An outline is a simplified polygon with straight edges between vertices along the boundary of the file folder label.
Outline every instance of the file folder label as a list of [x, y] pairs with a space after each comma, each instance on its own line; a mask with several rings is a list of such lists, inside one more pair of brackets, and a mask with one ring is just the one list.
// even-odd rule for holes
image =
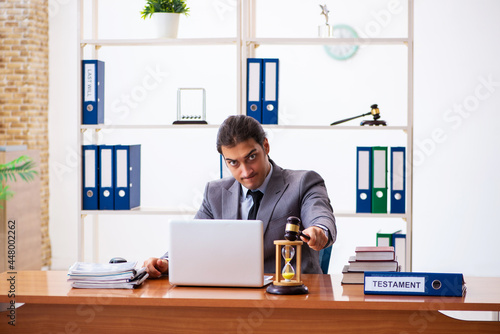
[[276, 79], [277, 79], [276, 75], [277, 71], [277, 63], [271, 62], [266, 62], [265, 65], [265, 81], [266, 85], [264, 95], [265, 100], [268, 101], [276, 101], [276, 87], [277, 83]]
[[375, 292], [401, 292], [424, 293], [425, 291], [425, 277], [382, 277], [370, 276], [365, 278], [365, 290]]
[[374, 178], [373, 182], [374, 188], [385, 188], [386, 186], [386, 168], [385, 161], [386, 163], [385, 151], [379, 150], [375, 150], [374, 153]]
[[124, 187], [128, 187], [127, 166], [128, 166], [127, 151], [128, 150], [118, 149], [116, 151], [116, 187], [119, 188]]
[[[112, 187], [112, 150], [110, 149], [102, 149], [101, 152], [101, 182], [100, 187], [105, 188]], [[109, 192], [107, 196], [104, 192], [104, 196], [107, 197], [109, 196]]]
[[[359, 185], [358, 189], [363, 190], [368, 190], [370, 189], [369, 185], [370, 177], [369, 179], [370, 171], [370, 163], [369, 158], [370, 152], [368, 151], [360, 151], [358, 154], [359, 159], [358, 164], [359, 173], [358, 178], [358, 185]], [[365, 192], [360, 195], [365, 198], [361, 198], [366, 200], [367, 196], [366, 192]]]
[[95, 157], [96, 157], [95, 151], [87, 150], [85, 150], [85, 167], [84, 165], [85, 171], [85, 183], [84, 187], [87, 188], [95, 187], [96, 185], [95, 164], [96, 166], [97, 161], [95, 161]]
[[260, 123], [262, 123], [262, 59], [254, 58], [248, 58], [247, 61], [247, 115], [256, 119]]
[[114, 210], [114, 171], [115, 167], [114, 162], [114, 146], [108, 145], [100, 145], [99, 148], [100, 169], [99, 172], [99, 210]]
[[[95, 63], [84, 63], [84, 102], [96, 102], [95, 90], [96, 80], [96, 73], [95, 69], [96, 65]], [[87, 104], [87, 108], [90, 112], [93, 108], [92, 104]]]
[[372, 188], [371, 184], [372, 160], [372, 147], [357, 147], [357, 173], [356, 188], [357, 186], [356, 195], [356, 213], [372, 213]]
[[[249, 87], [248, 100], [251, 101], [260, 101], [260, 64], [258, 63], [249, 63]], [[257, 106], [254, 105], [252, 109], [256, 110]]]
[[393, 163], [393, 190], [397, 190], [400, 191], [404, 190], [404, 184], [403, 179], [404, 171], [403, 173], [404, 159], [404, 153], [400, 151], [398, 152], [393, 152], [393, 157], [392, 155]]

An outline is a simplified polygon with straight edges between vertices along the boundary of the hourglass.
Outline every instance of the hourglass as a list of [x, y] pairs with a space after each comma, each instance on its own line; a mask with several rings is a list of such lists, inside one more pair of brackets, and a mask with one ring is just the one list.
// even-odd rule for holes
[[291, 264], [291, 260], [292, 260], [295, 254], [295, 249], [290, 245], [285, 245], [281, 250], [282, 255], [285, 261], [285, 265], [282, 271], [282, 276], [285, 280], [285, 282], [291, 282], [292, 279], [295, 275], [295, 271]]
[[[301, 249], [303, 242], [301, 241], [277, 240], [273, 242], [276, 246], [276, 271], [275, 279], [271, 285], [269, 285], [266, 291], [273, 294], [308, 294], [308, 289], [301, 280]], [[282, 260], [283, 258], [285, 263], [282, 271], [281, 269]], [[295, 270], [291, 263], [295, 257]]]

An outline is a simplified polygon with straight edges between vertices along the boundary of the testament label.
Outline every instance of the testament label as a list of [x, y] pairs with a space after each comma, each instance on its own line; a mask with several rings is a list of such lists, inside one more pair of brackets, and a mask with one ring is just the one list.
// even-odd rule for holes
[[376, 291], [399, 292], [425, 292], [425, 277], [383, 277], [369, 276], [365, 278], [365, 291]]

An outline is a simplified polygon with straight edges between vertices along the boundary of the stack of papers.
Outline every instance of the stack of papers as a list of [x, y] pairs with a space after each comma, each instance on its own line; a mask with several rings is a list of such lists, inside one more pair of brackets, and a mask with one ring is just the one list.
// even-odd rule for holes
[[68, 280], [73, 288], [87, 288], [108, 289], [112, 288], [119, 289], [131, 289], [140, 286], [149, 275], [146, 272], [144, 267], [138, 270], [135, 269], [137, 262], [131, 262], [107, 264], [76, 262], [70, 268], [68, 274]]

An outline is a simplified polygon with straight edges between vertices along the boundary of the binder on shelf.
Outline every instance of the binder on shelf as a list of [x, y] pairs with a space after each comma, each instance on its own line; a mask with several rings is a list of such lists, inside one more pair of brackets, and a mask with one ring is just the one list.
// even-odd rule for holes
[[95, 60], [82, 60], [82, 124], [104, 124], [104, 79], [105, 67], [103, 61]]
[[98, 187], [98, 149], [97, 145], [82, 145], [82, 187], [83, 191], [82, 198], [82, 210], [99, 210], [98, 199], [99, 194]]
[[140, 206], [140, 194], [141, 156], [141, 145], [115, 145], [114, 150], [115, 169], [114, 178], [114, 210], [129, 210]]
[[391, 147], [391, 164], [390, 185], [391, 183], [390, 192], [390, 213], [405, 213], [406, 191], [406, 152], [405, 147]]
[[372, 213], [387, 213], [387, 147], [381, 147], [377, 146], [372, 148], [372, 164]]
[[278, 102], [279, 80], [279, 59], [273, 58], [263, 59], [263, 77], [262, 92], [263, 96], [262, 109], [262, 124], [278, 124]]
[[400, 233], [396, 233], [392, 235], [392, 244], [395, 250], [395, 255], [399, 265], [399, 271], [404, 272], [406, 271], [406, 234]]
[[399, 230], [392, 232], [388, 232], [380, 230], [379, 230], [376, 235], [376, 245], [377, 247], [381, 247], [394, 246], [393, 241], [393, 236], [402, 232], [403, 231]]
[[371, 173], [372, 165], [372, 147], [357, 147], [357, 169], [356, 190], [356, 213], [372, 213], [372, 177]]
[[262, 123], [262, 85], [263, 77], [262, 79], [263, 69], [263, 60], [259, 58], [248, 58], [247, 61], [247, 115], [252, 117], [256, 119], [259, 123]]
[[462, 274], [456, 273], [395, 272], [394, 272], [365, 272], [364, 283], [364, 294], [371, 294], [409, 295], [426, 296], [450, 296], [461, 297], [465, 294], [466, 288]]
[[114, 176], [113, 176], [115, 168], [114, 157], [114, 146], [106, 145], [98, 145], [99, 157], [99, 199], [99, 210], [114, 210]]

